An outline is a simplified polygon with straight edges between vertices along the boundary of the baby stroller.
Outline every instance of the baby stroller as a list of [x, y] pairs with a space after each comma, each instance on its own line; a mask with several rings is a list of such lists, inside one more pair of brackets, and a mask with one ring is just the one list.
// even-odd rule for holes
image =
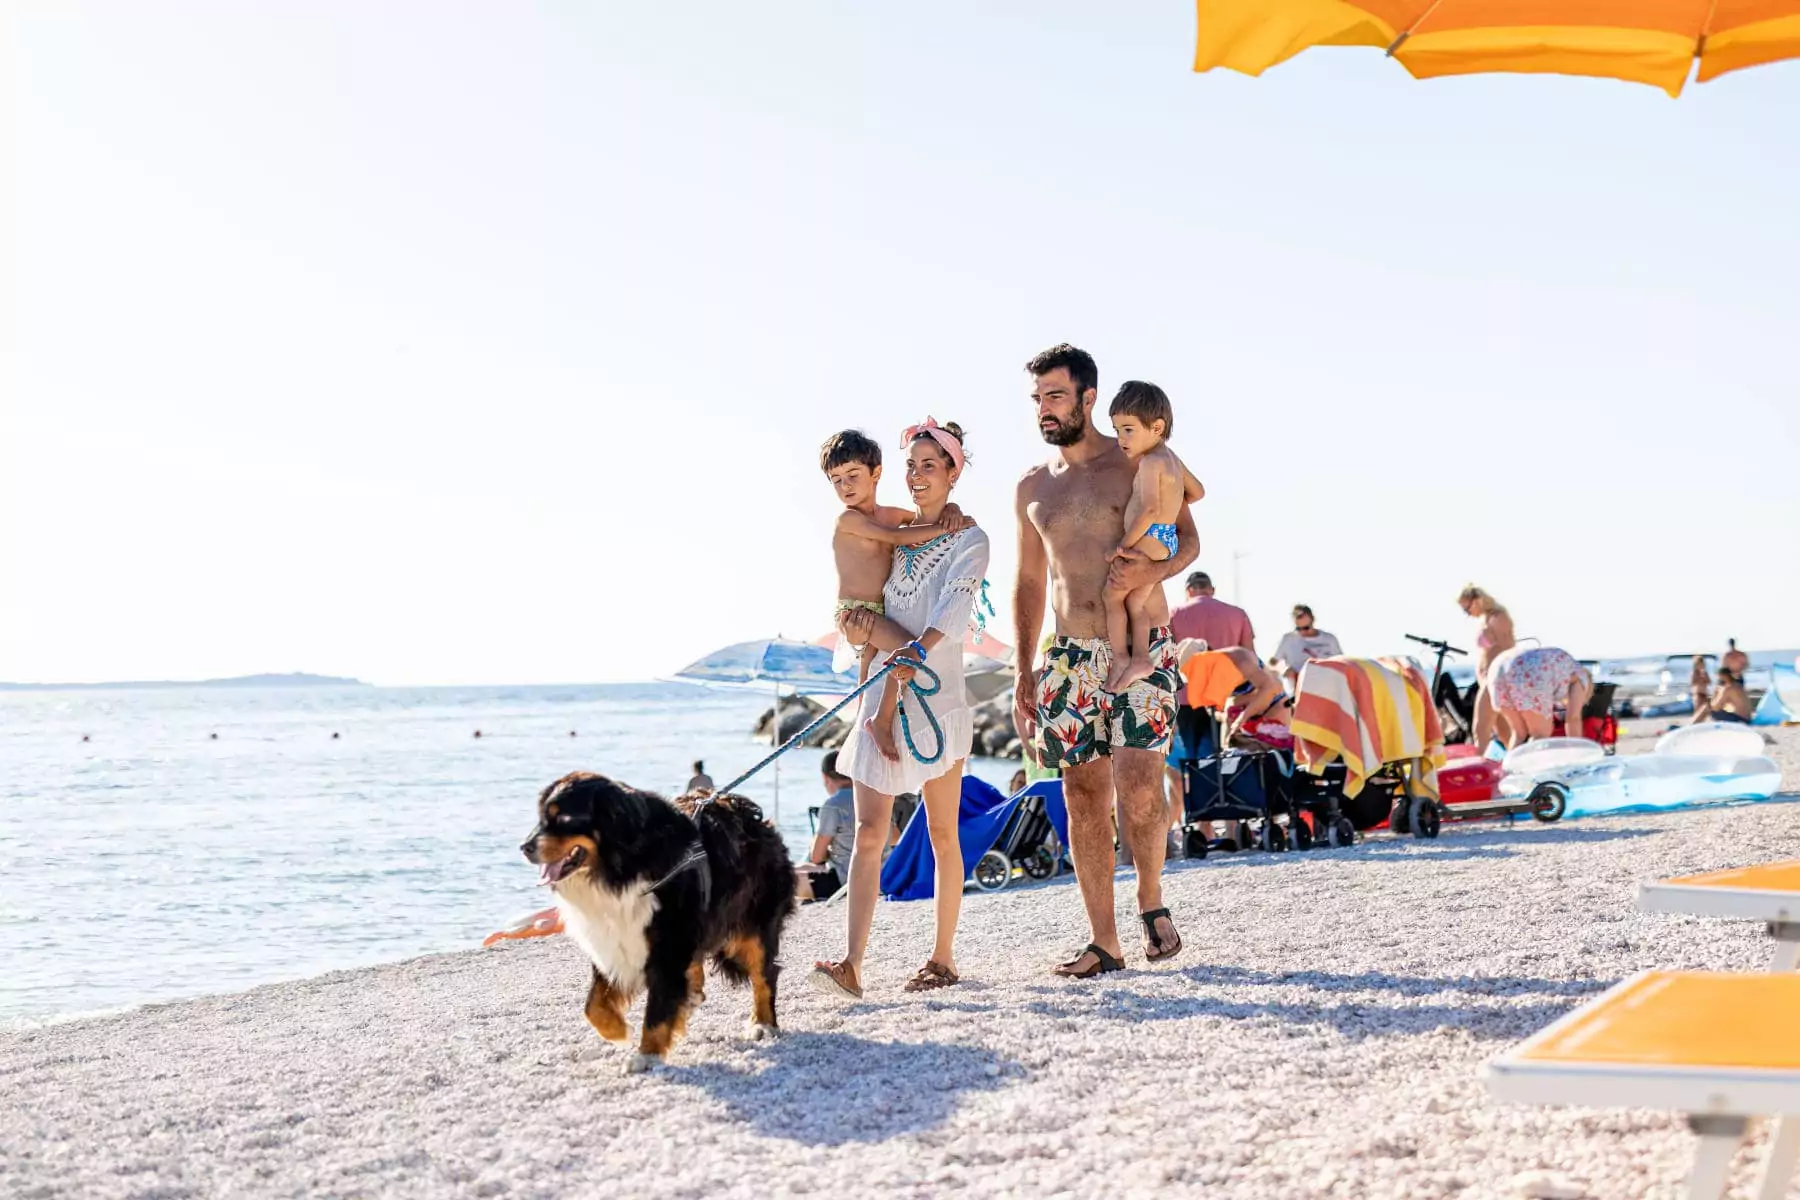
[[1010, 885], [1016, 872], [1031, 880], [1041, 881], [1055, 877], [1063, 868], [1065, 843], [1059, 833], [1052, 815], [1053, 805], [1066, 831], [1066, 812], [1063, 808], [1061, 780], [1049, 779], [1030, 784], [1008, 801], [1008, 810], [990, 847], [977, 859], [968, 877], [982, 891], [998, 891]]

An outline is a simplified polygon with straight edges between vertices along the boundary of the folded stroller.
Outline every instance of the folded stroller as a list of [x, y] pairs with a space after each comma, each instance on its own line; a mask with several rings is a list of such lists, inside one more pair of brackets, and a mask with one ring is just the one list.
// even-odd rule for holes
[[977, 860], [968, 877], [981, 891], [997, 891], [1009, 885], [1017, 871], [1029, 879], [1039, 881], [1055, 877], [1061, 870], [1064, 860], [1064, 844], [1052, 819], [1052, 804], [1059, 808], [1062, 803], [1061, 781], [1053, 779], [1032, 783], [1008, 800], [1009, 809], [991, 845]]

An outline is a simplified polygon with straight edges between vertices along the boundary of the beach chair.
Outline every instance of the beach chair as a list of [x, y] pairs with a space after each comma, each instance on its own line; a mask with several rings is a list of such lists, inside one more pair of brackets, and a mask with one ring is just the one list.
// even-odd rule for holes
[[1711, 1200], [1725, 1193], [1732, 1161], [1755, 1118], [1774, 1117], [1780, 1121], [1756, 1193], [1765, 1200], [1785, 1194], [1797, 1146], [1785, 1133], [1800, 1117], [1800, 1026], [1790, 1018], [1800, 1007], [1800, 973], [1763, 974], [1651, 971], [1625, 981], [1488, 1063], [1483, 1076], [1496, 1099], [1528, 1104], [1669, 1109], [1684, 1113], [1699, 1142], [1686, 1189], [1689, 1198]]
[[[1679, 877], [1643, 884], [1640, 889], [1639, 906], [1643, 911], [1762, 921], [1773, 943], [1770, 971], [1780, 973], [1793, 972], [1800, 963], [1800, 861], [1790, 860], [1743, 868]], [[1759, 1195], [1764, 1198], [1784, 1195], [1800, 1154], [1800, 1120], [1779, 1116], [1773, 1130]]]

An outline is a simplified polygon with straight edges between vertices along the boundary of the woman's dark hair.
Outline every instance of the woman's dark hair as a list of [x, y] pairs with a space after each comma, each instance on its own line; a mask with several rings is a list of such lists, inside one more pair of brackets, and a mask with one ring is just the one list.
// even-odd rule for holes
[[820, 451], [820, 468], [826, 473], [843, 466], [854, 464], [864, 465], [872, 471], [882, 466], [882, 450], [871, 438], [857, 430], [845, 430], [831, 436], [822, 445]]
[[1135, 417], [1147, 426], [1151, 422], [1159, 420], [1164, 424], [1162, 436], [1166, 439], [1172, 435], [1173, 427], [1172, 407], [1165, 392], [1157, 385], [1140, 381], [1127, 381], [1121, 387], [1109, 405], [1109, 416], [1115, 418], [1124, 415]]
[[1097, 389], [1098, 381], [1097, 366], [1093, 357], [1086, 352], [1067, 343], [1062, 343], [1041, 352], [1028, 361], [1025, 368], [1033, 377], [1040, 377], [1059, 368], [1067, 370], [1079, 393]]
[[[944, 422], [939, 428], [954, 437], [964, 448], [963, 456], [965, 464], [972, 459], [966, 448], [966, 435], [962, 427], [955, 422]], [[935, 440], [928, 434], [921, 432], [912, 439], [912, 444], [916, 444], [921, 440], [931, 441], [940, 453], [944, 453], [942, 446], [937, 446]]]

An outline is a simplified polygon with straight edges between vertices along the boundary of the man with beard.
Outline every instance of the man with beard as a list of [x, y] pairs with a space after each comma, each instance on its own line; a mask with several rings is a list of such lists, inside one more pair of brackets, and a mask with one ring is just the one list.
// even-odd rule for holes
[[[1161, 770], [1172, 739], [1179, 678], [1165, 600], [1157, 593], [1151, 608], [1153, 673], [1114, 697], [1101, 688], [1110, 664], [1103, 593], [1108, 585], [1128, 591], [1178, 575], [1195, 559], [1199, 547], [1195, 525], [1185, 505], [1178, 512], [1178, 549], [1168, 560], [1113, 560], [1134, 482], [1134, 466], [1113, 439], [1091, 423], [1098, 382], [1094, 359], [1066, 343], [1041, 353], [1027, 364], [1040, 432], [1056, 452], [1048, 462], [1029, 470], [1018, 485], [1019, 561], [1013, 622], [1020, 654], [1014, 697], [1014, 718], [1022, 744], [1046, 767], [1060, 768], [1068, 810], [1072, 856], [1093, 940], [1072, 959], [1056, 967], [1056, 974], [1083, 979], [1124, 968], [1113, 900], [1113, 793], [1116, 788], [1121, 836], [1137, 868], [1137, 895], [1146, 959], [1160, 962], [1178, 954], [1183, 943], [1162, 901], [1160, 880], [1168, 821]], [[1046, 576], [1054, 591], [1054, 635], [1040, 670], [1028, 649], [1038, 645], [1046, 601]]]

